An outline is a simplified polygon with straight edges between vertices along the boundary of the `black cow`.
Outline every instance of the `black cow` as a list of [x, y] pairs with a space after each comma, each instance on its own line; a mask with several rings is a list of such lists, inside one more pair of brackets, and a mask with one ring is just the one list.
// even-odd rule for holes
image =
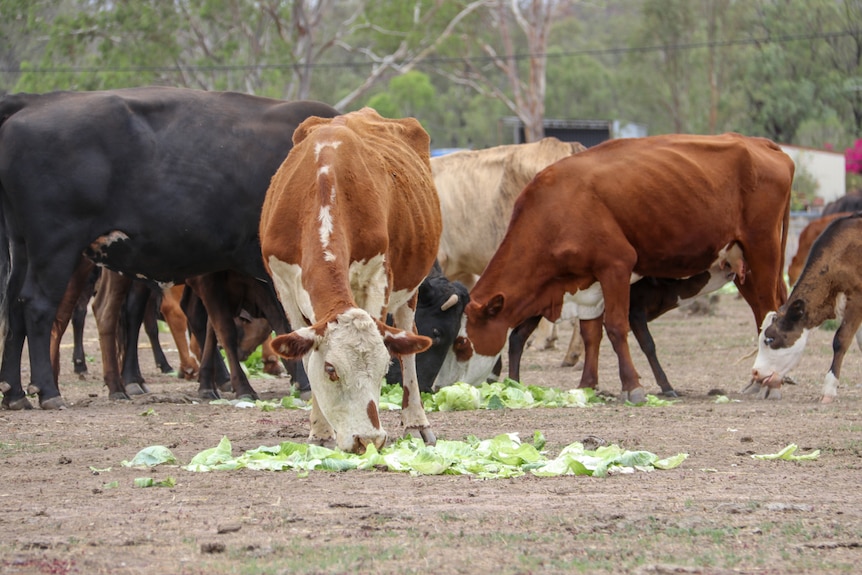
[[[448, 352], [452, 347], [459, 333], [463, 311], [469, 300], [469, 294], [467, 288], [459, 282], [452, 282], [445, 277], [439, 264], [436, 260], [432, 270], [419, 287], [415, 321], [418, 334], [430, 337], [432, 341], [432, 346], [425, 351], [416, 355], [416, 364], [420, 391], [431, 392], [434, 382]], [[401, 383], [402, 378], [399, 361], [393, 361], [385, 379], [391, 384]]]
[[[0, 379], [4, 408], [21, 409], [29, 407], [21, 382], [21, 356], [26, 336], [30, 355], [31, 383], [27, 391], [38, 394], [42, 409], [65, 407], [53, 377], [48, 342], [59, 304], [82, 254], [96, 263], [122, 273], [160, 283], [178, 282], [189, 277], [231, 269], [258, 278], [268, 278], [260, 254], [258, 227], [262, 203], [271, 178], [291, 148], [294, 128], [309, 116], [334, 117], [339, 112], [326, 104], [306, 101], [292, 103], [229, 92], [209, 92], [161, 87], [147, 87], [95, 92], [8, 95], [0, 101], [0, 270], [5, 289], [0, 290], [0, 327], [5, 334]], [[257, 396], [239, 366], [235, 350], [225, 346], [230, 362], [233, 387], [238, 396]], [[216, 291], [202, 296], [211, 314], [226, 298]], [[125, 397], [125, 389], [111, 389], [111, 397]], [[275, 331], [290, 330], [283, 316]], [[216, 329], [235, 330], [232, 321]], [[219, 339], [232, 342], [229, 332]], [[274, 301], [274, 290], [267, 284]]]

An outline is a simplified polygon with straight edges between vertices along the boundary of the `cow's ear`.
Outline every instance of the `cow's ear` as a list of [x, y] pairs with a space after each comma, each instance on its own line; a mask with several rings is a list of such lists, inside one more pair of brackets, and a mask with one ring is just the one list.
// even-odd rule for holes
[[317, 336], [313, 328], [302, 328], [289, 333], [275, 337], [272, 342], [272, 347], [278, 355], [287, 359], [300, 359], [310, 351], [311, 351], [316, 342]]
[[419, 353], [426, 350], [432, 345], [433, 341], [428, 337], [415, 334], [411, 332], [394, 328], [385, 324], [377, 319], [378, 328], [383, 336], [384, 343], [390, 353], [397, 356], [413, 354]]
[[502, 293], [498, 293], [491, 297], [485, 306], [485, 312], [488, 317], [494, 317], [498, 315], [502, 310], [504, 306], [505, 302], [505, 298]]
[[418, 335], [402, 330], [401, 334], [395, 335], [388, 334], [384, 338], [384, 342], [390, 353], [399, 356], [420, 353], [428, 349], [433, 343], [431, 339], [425, 336]]
[[795, 323], [801, 320], [805, 313], [806, 306], [804, 300], [800, 299], [796, 299], [789, 305], [785, 316], [787, 321]]

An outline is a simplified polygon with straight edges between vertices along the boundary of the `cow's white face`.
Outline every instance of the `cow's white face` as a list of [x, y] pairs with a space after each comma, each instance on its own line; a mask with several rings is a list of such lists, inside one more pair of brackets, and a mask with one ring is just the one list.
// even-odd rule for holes
[[809, 330], [805, 328], [790, 331], [782, 330], [778, 325], [776, 312], [769, 312], [764, 319], [758, 339], [758, 353], [752, 369], [752, 379], [762, 385], [773, 387], [779, 386], [784, 376], [797, 366], [801, 359], [809, 334]]
[[[335, 432], [336, 443], [339, 449], [350, 452], [364, 452], [366, 445], [372, 443], [379, 448], [386, 442], [386, 433], [379, 422], [378, 407], [382, 382], [390, 361], [390, 355], [375, 321], [365, 310], [355, 308], [337, 316], [336, 320], [327, 324], [323, 336], [317, 336], [316, 343], [304, 358], [304, 363], [318, 408]], [[312, 332], [311, 327], [298, 332]]]

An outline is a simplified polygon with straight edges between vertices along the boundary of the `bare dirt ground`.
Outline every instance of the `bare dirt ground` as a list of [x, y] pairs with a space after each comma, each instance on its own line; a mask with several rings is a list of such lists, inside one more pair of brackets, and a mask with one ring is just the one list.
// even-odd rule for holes
[[[89, 377], [82, 382], [72, 373], [70, 351], [66, 346], [60, 387], [71, 408], [61, 412], [0, 412], [0, 574], [280, 573], [857, 573], [862, 562], [862, 359], [855, 348], [847, 357], [838, 402], [825, 407], [816, 403], [829, 358], [832, 333], [818, 330], [810, 339], [806, 356], [780, 401], [761, 401], [739, 395], [754, 359], [745, 357], [755, 346], [755, 325], [747, 306], [733, 296], [723, 296], [712, 316], [690, 316], [675, 310], [652, 324], [662, 362], [683, 400], [672, 406], [656, 408], [609, 405], [581, 408], [430, 413], [429, 417], [439, 438], [460, 440], [471, 434], [484, 438], [515, 431], [527, 440], [537, 429], [545, 434], [552, 457], [567, 444], [593, 435], [630, 450], [644, 449], [665, 458], [684, 451], [690, 457], [677, 469], [602, 478], [578, 477], [481, 480], [463, 476], [420, 476], [381, 471], [315, 472], [308, 473], [248, 471], [193, 473], [170, 465], [143, 470], [121, 467], [143, 447], [166, 444], [183, 464], [227, 435], [236, 452], [286, 441], [304, 441], [308, 431], [307, 412], [296, 410], [265, 411], [182, 402], [195, 396], [196, 384], [157, 374], [147, 349], [142, 352], [144, 372], [154, 393], [131, 402], [110, 402], [105, 396], [92, 320], [88, 326]], [[558, 367], [563, 351], [527, 352], [524, 382], [567, 389], [577, 385], [580, 372]], [[822, 450], [818, 461], [755, 461], [750, 454], [775, 453], [793, 442], [803, 451]], [[616, 393], [619, 389], [615, 358], [607, 341], [602, 350], [601, 389]], [[252, 383], [263, 396], [279, 398], [289, 392], [287, 379], [258, 379]], [[140, 476], [177, 479], [173, 488], [135, 488], [132, 481]], [[631, 339], [639, 370], [650, 393], [658, 391], [647, 364]], [[396, 411], [381, 416], [390, 433], [399, 429]], [[720, 390], [739, 402], [716, 404], [712, 390]]]

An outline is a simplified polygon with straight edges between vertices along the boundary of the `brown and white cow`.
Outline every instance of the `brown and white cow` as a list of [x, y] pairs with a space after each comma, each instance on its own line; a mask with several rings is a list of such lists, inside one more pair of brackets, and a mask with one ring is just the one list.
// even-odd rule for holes
[[[414, 334], [414, 315], [418, 287], [435, 262], [441, 229], [440, 209], [429, 166], [429, 138], [416, 119], [386, 120], [369, 108], [331, 119], [311, 118], [301, 124], [294, 134], [294, 147], [273, 178], [263, 208], [260, 230], [263, 257], [294, 332], [275, 338], [273, 349], [286, 358], [303, 358], [314, 397], [309, 441], [326, 442], [333, 439], [341, 450], [363, 452], [368, 444], [383, 446], [387, 436], [378, 419], [379, 392], [392, 354], [400, 358], [404, 377], [404, 396], [401, 418], [407, 432], [418, 432], [427, 444], [435, 441], [420, 399], [414, 355], [430, 346], [431, 339]], [[394, 328], [384, 324], [387, 312], [393, 314]]]
[[[475, 286], [465, 313], [467, 334], [478, 356], [495, 356], [503, 346], [509, 329], [538, 314], [552, 321], [559, 317], [564, 294], [586, 290], [599, 283], [604, 301], [603, 323], [618, 357], [623, 399], [639, 402], [645, 395], [628, 348], [630, 284], [643, 276], [687, 278], [711, 268], [735, 243], [745, 255], [746, 282], [734, 281], [753, 311], [757, 325], [787, 297], [782, 276], [794, 163], [774, 142], [728, 133], [718, 136], [670, 135], [609, 141], [560, 161], [539, 173], [519, 196], [505, 238]], [[580, 322], [590, 360], [590, 347], [599, 345], [602, 318]], [[580, 387], [596, 387], [585, 368]]]
[[833, 358], [822, 388], [821, 402], [829, 403], [836, 399], [842, 361], [855, 336], [858, 344], [862, 347], [859, 332], [862, 320], [862, 217], [862, 211], [833, 220], [813, 244], [805, 265], [786, 303], [776, 312], [768, 313], [763, 322], [758, 344], [758, 352], [752, 371], [752, 383], [744, 390], [770, 398], [780, 398], [780, 386], [783, 379], [800, 361], [810, 332], [828, 319], [841, 318], [841, 323], [833, 339]]

